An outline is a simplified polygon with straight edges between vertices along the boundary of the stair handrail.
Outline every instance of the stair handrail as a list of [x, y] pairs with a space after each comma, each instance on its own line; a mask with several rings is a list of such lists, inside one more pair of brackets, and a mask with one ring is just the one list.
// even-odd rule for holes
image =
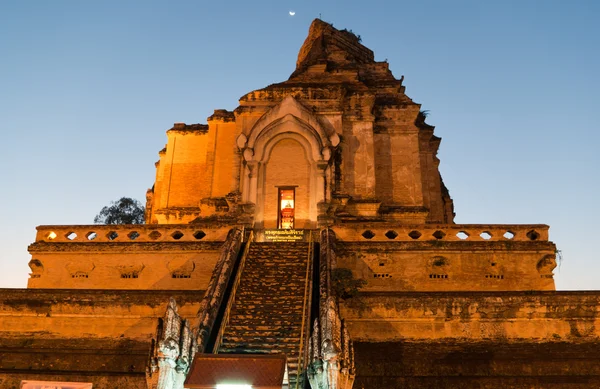
[[312, 236], [312, 231], [309, 232], [309, 242], [307, 257], [307, 267], [305, 279], [305, 288], [303, 312], [301, 328], [300, 347], [298, 353], [298, 364], [296, 384], [295, 388], [298, 389], [301, 382], [301, 376], [304, 370], [304, 366], [308, 357], [308, 346], [310, 339], [311, 322], [310, 317], [312, 306], [312, 282], [314, 247]]
[[223, 302], [225, 295], [225, 290], [234, 267], [235, 261], [238, 256], [243, 240], [243, 230], [234, 227], [230, 232], [225, 243], [221, 249], [220, 256], [214, 269], [206, 291], [197, 314], [197, 326], [194, 330], [195, 334], [195, 343], [194, 352], [209, 352], [206, 349], [208, 338], [211, 332], [218, 313], [219, 307]]
[[225, 329], [227, 326], [229, 321], [230, 313], [232, 307], [235, 299], [237, 289], [240, 283], [241, 277], [244, 267], [249, 251], [251, 245], [254, 239], [254, 234], [252, 230], [251, 230], [246, 243], [243, 254], [240, 260], [234, 282], [227, 304], [225, 312], [223, 318], [222, 323], [217, 336], [212, 353], [217, 354], [219, 349], [222, 344], [222, 341]]

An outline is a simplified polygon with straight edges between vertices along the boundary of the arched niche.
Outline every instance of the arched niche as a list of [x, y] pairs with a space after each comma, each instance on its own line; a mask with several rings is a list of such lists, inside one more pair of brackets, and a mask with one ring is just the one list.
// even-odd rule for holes
[[[299, 204], [306, 204], [306, 212], [302, 211], [302, 222], [295, 228], [316, 228], [318, 209], [317, 204], [324, 201], [328, 197], [325, 185], [325, 178], [328, 173], [329, 162], [333, 144], [312, 114], [299, 110], [299, 105], [292, 97], [281, 103], [291, 109], [274, 108], [256, 123], [248, 137], [240, 137], [238, 141], [245, 163], [243, 174], [242, 201], [255, 204], [255, 228], [275, 228], [273, 212], [273, 204], [265, 202], [274, 201], [273, 194], [277, 186], [298, 187], [299, 200]], [[296, 160], [298, 170], [306, 171], [306, 182], [294, 182], [293, 177], [286, 177], [286, 169], [275, 165], [287, 165], [280, 160], [274, 162], [272, 157], [280, 158], [277, 146], [290, 148], [290, 157]], [[302, 149], [302, 158], [298, 157]], [[339, 138], [335, 135], [334, 140]]]
[[317, 182], [318, 173], [316, 164], [310, 153], [310, 144], [303, 137], [293, 133], [282, 133], [272, 138], [265, 148], [264, 163], [260, 164], [258, 173], [257, 206], [256, 223], [266, 228], [276, 228], [278, 217], [278, 188], [293, 188], [295, 194], [295, 228], [315, 228], [317, 215], [316, 206], [318, 193]]

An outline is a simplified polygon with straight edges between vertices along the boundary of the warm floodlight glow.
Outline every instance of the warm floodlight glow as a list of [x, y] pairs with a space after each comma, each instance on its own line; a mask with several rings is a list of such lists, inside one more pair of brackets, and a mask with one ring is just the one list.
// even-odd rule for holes
[[218, 389], [252, 389], [252, 387], [251, 385], [243, 384], [217, 384], [216, 387]]
[[52, 240], [56, 238], [57, 236], [58, 235], [54, 232], [50, 232], [49, 236], [48, 234], [48, 239]]

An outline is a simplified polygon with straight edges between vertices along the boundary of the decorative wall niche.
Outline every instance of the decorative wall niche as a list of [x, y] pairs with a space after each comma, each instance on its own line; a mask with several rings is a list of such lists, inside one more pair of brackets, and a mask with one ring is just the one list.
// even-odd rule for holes
[[168, 262], [167, 267], [168, 268], [172, 278], [191, 278], [192, 273], [195, 269], [195, 262], [187, 256], [176, 255]]
[[555, 269], [557, 265], [555, 255], [551, 254], [547, 254], [538, 261], [536, 268], [538, 272], [542, 278], [553, 278], [553, 273], [554, 267]]
[[117, 268], [119, 272], [120, 276], [120, 278], [127, 279], [139, 278], [139, 276], [142, 271], [145, 267], [145, 265], [141, 264], [138, 264], [134, 265], [130, 265], [118, 266]]
[[428, 265], [427, 273], [429, 273], [429, 279], [449, 279], [450, 261], [448, 258], [441, 256], [435, 256], [430, 259]]
[[89, 278], [90, 273], [94, 270], [95, 266], [93, 262], [88, 259], [84, 259], [82, 260], [71, 261], [66, 264], [67, 273], [68, 272], [72, 278], [78, 278], [82, 279], [85, 278]]
[[37, 259], [31, 259], [28, 264], [31, 270], [30, 277], [31, 278], [40, 278], [42, 274], [44, 271], [44, 267], [41, 261]]

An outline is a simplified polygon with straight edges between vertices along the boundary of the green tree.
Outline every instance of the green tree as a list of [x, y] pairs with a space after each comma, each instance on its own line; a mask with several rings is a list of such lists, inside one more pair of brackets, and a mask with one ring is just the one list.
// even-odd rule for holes
[[144, 216], [145, 210], [144, 206], [137, 200], [127, 197], [123, 197], [117, 201], [111, 201], [111, 204], [102, 208], [98, 215], [95, 216], [94, 221], [95, 224], [143, 224], [145, 220]]

